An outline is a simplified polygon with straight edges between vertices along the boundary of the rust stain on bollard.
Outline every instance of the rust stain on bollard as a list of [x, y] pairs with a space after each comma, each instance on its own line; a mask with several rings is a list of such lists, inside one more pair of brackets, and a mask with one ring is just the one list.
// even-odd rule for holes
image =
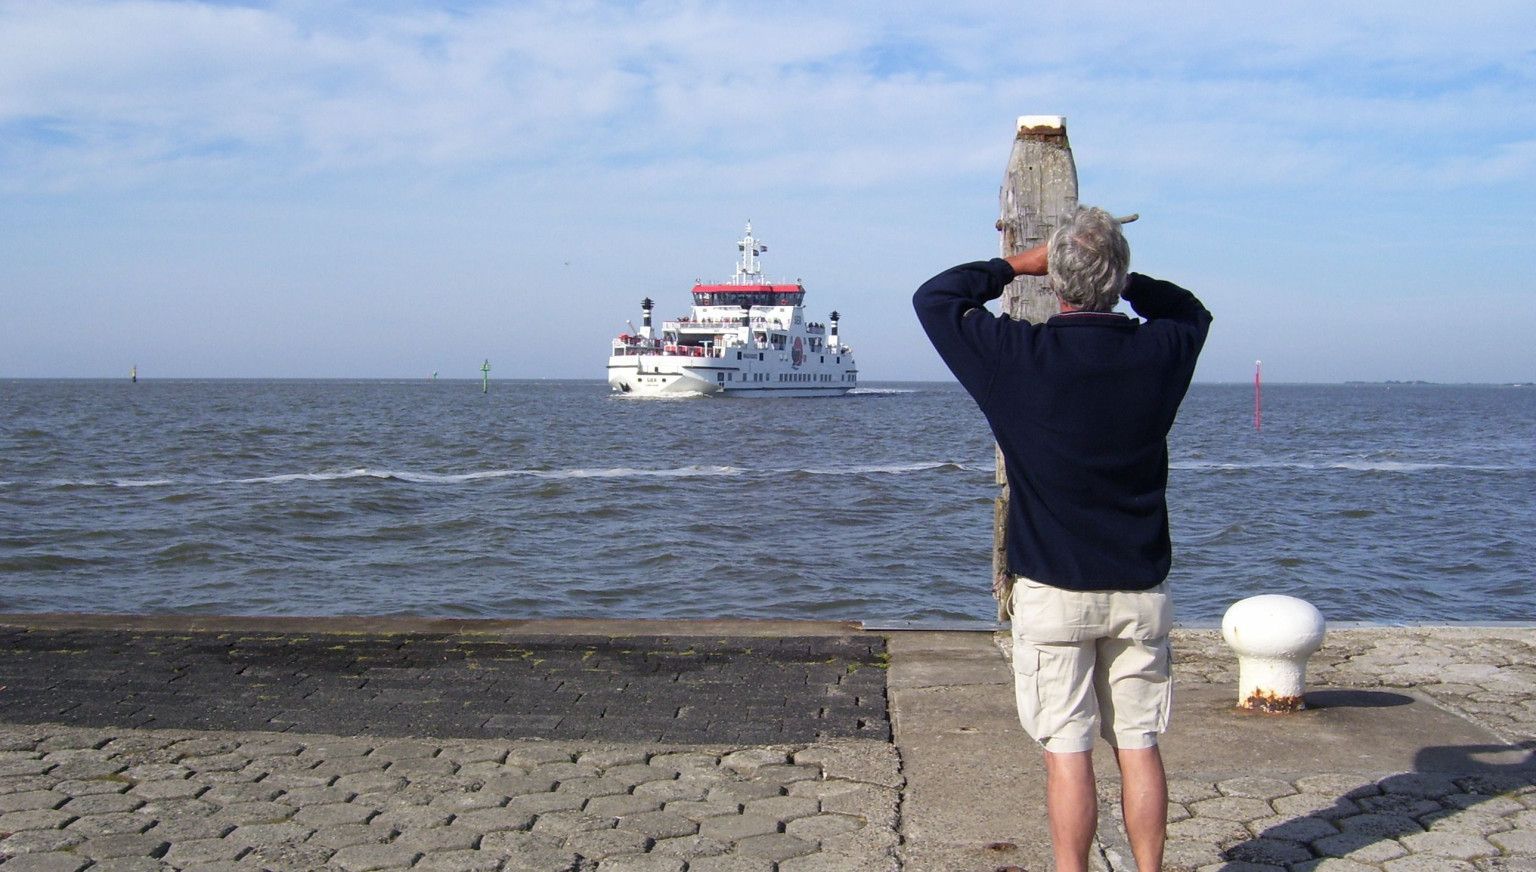
[[1283, 696], [1269, 691], [1255, 690], [1241, 703], [1240, 708], [1268, 713], [1290, 713], [1300, 711], [1306, 708], [1303, 695], [1289, 695]]

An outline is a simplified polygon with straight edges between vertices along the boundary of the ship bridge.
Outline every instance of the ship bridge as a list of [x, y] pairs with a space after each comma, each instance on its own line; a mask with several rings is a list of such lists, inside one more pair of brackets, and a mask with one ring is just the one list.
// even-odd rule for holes
[[695, 306], [734, 306], [748, 309], [758, 306], [803, 306], [805, 290], [802, 284], [745, 284], [723, 283], [719, 284], [696, 284], [692, 291]]

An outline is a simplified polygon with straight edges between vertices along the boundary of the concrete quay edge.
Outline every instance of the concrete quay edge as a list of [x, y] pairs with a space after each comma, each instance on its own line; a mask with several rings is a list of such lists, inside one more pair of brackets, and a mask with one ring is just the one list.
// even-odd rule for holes
[[46, 629], [106, 629], [132, 631], [316, 633], [343, 634], [410, 634], [415, 633], [568, 635], [593, 636], [729, 636], [762, 637], [789, 635], [816, 636], [841, 635], [860, 632], [857, 622], [832, 620], [734, 619], [537, 618], [527, 619], [349, 615], [319, 616], [213, 615], [189, 614], [144, 615], [113, 613], [0, 613], [0, 626]]

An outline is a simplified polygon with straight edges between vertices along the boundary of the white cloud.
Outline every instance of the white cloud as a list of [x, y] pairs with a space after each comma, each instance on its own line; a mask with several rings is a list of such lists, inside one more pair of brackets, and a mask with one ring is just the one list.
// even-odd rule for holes
[[[778, 163], [782, 181], [833, 176], [852, 186], [889, 184], [895, 166], [942, 137], [963, 152], [1001, 116], [1052, 105], [1115, 134], [1106, 152], [1120, 165], [1193, 182], [1220, 166], [1227, 184], [1262, 186], [1351, 175], [1398, 152], [1424, 149], [1458, 166], [1461, 179], [1529, 177], [1527, 165], [1479, 142], [1489, 130], [1518, 141], [1536, 124], [1536, 107], [1516, 97], [1533, 75], [1529, 44], [1514, 28], [1536, 20], [1517, 5], [1486, 6], [1481, 17], [1420, 10], [1312, 7], [1221, 17], [1192, 6], [1182, 11], [1114, 5], [998, 14], [979, 4], [896, 12], [869, 3], [836, 8], [794, 3], [769, 11], [696, 3], [486, 5], [456, 15], [407, 4], [349, 6], [326, 17], [294, 7], [253, 8], [144, 1], [0, 5], [0, 122], [13, 131], [0, 183], [13, 190], [105, 184], [132, 188], [168, 174], [215, 186], [239, 180], [406, 166], [428, 169], [479, 166], [600, 167], [612, 161], [690, 167], [751, 159], [759, 173]], [[964, 159], [941, 161], [957, 173], [969, 172]], [[1477, 53], [1457, 44], [1476, 39]]]

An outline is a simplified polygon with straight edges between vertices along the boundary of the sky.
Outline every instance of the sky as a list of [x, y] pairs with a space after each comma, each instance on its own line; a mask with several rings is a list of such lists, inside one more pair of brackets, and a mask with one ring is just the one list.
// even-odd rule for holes
[[1065, 115], [1084, 202], [1143, 217], [1127, 228], [1135, 269], [1191, 288], [1216, 315], [1196, 380], [1248, 381], [1259, 358], [1267, 381], [1423, 380], [1453, 382], [1536, 382], [1536, 3], [1504, 2], [1226, 4], [1185, 3], [813, 2], [255, 2], [0, 0], [0, 377], [180, 377], [476, 377], [485, 358], [498, 378], [603, 378], [609, 342], [652, 296], [662, 318], [686, 313], [692, 283], [729, 277], [745, 222], [770, 246], [762, 261], [770, 278], [805, 282], [809, 318], [837, 310], [865, 381], [949, 378], [911, 314], [911, 291], [948, 265], [998, 255], [997, 198], [1019, 114]]

